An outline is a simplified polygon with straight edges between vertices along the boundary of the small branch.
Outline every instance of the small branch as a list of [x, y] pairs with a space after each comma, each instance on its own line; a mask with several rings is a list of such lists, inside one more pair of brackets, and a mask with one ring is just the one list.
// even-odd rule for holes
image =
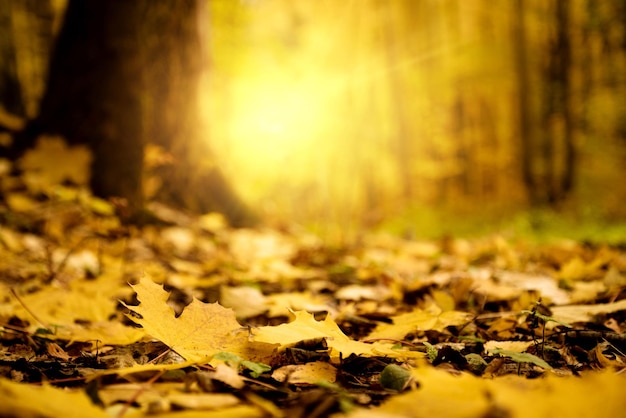
[[22, 300], [18, 295], [14, 289], [15, 288], [11, 288], [10, 290], [12, 294], [16, 299], [29, 314], [40, 324], [47, 330], [52, 333], [51, 327], [43, 321], [31, 310], [29, 308]]
[[141, 388], [136, 391], [127, 401], [117, 415], [116, 418], [122, 418], [125, 414], [129, 408], [131, 404], [135, 402], [142, 393], [149, 388], [149, 386], [158, 380], [162, 376], [166, 373], [166, 370], [162, 370], [156, 374], [150, 379], [145, 383], [143, 384]]

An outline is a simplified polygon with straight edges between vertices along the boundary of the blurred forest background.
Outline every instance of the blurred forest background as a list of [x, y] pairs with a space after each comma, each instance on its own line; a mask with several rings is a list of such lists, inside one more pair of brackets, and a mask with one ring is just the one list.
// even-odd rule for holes
[[[348, 235], [362, 227], [380, 227], [416, 235], [471, 232], [473, 226], [495, 225], [512, 220], [533, 229], [568, 218], [576, 228], [591, 220], [594, 225], [623, 224], [626, 219], [626, 3], [622, 0], [391, 0], [315, 0], [206, 0], [201, 16], [202, 46], [208, 56], [199, 94], [203, 134], [213, 150], [212, 158], [238, 193], [266, 219], [296, 221], [330, 235]], [[0, 95], [3, 123], [36, 116], [45, 85], [48, 58], [55, 34], [61, 24], [66, 1], [59, 0], [0, 1]]]

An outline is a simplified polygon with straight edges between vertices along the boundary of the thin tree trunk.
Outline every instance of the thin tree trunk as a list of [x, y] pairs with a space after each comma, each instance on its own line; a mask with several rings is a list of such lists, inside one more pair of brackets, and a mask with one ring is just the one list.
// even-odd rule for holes
[[575, 154], [573, 139], [572, 120], [570, 108], [570, 76], [571, 52], [569, 40], [569, 3], [561, 0], [554, 0], [554, 15], [555, 37], [550, 41], [549, 58], [546, 79], [546, 90], [544, 117], [546, 154], [544, 158], [548, 167], [547, 203], [552, 206], [559, 206], [573, 187]]
[[529, 98], [531, 94], [529, 76], [529, 70], [526, 46], [527, 48], [525, 21], [525, 11], [524, 0], [516, 0], [514, 11], [515, 18], [513, 35], [514, 39], [516, 68], [518, 92], [517, 98], [518, 116], [518, 124], [520, 143], [519, 150], [520, 154], [522, 178], [531, 205], [535, 205], [539, 199], [537, 195], [537, 186], [533, 172], [533, 157], [532, 153], [533, 145], [532, 136], [533, 138], [531, 106]]
[[25, 116], [25, 107], [22, 98], [22, 94], [17, 71], [16, 45], [12, 28], [13, 3], [9, 1], [4, 1], [0, 3], [0, 97], [4, 110], [14, 115]]
[[385, 49], [387, 71], [392, 104], [394, 108], [393, 113], [395, 116], [394, 124], [395, 130], [393, 134], [393, 141], [398, 163], [399, 177], [401, 183], [402, 197], [405, 202], [410, 202], [413, 196], [412, 179], [412, 164], [409, 139], [409, 130], [407, 118], [407, 107], [405, 101], [405, 92], [402, 91], [403, 84], [400, 59], [399, 58], [402, 47], [400, 44], [400, 39], [396, 34], [396, 27], [399, 23], [394, 12], [396, 7], [404, 7], [402, 2], [400, 6], [394, 2], [390, 2], [379, 5], [384, 9], [386, 20], [383, 29], [385, 41]]

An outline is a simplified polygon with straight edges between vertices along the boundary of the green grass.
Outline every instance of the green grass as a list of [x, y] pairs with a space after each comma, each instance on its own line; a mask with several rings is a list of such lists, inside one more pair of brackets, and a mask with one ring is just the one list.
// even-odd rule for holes
[[518, 211], [513, 213], [504, 213], [486, 210], [463, 211], [437, 210], [425, 207], [405, 211], [402, 215], [383, 222], [377, 229], [398, 235], [423, 239], [436, 239], [446, 236], [461, 238], [474, 238], [494, 234], [503, 234], [508, 237], [540, 243], [556, 239], [568, 239], [595, 243], [626, 244], [626, 220], [616, 221], [608, 221], [596, 213], [590, 211], [584, 214], [562, 213], [551, 210]]

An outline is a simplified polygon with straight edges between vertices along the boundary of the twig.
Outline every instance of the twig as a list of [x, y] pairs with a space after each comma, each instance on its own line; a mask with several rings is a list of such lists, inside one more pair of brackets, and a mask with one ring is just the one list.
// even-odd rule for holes
[[396, 339], [388, 338], [372, 338], [370, 339], [362, 340], [362, 342], [367, 343], [371, 343], [379, 341], [389, 341], [394, 342], [398, 344], [405, 345], [418, 348], [419, 346], [413, 343]]
[[125, 414], [129, 408], [132, 403], [134, 403], [143, 392], [148, 389], [148, 387], [165, 374], [166, 370], [162, 370], [142, 385], [142, 387], [135, 392], [126, 402], [122, 408], [117, 415], [116, 418], [122, 418]]
[[10, 290], [12, 294], [16, 299], [29, 314], [38, 322], [48, 331], [52, 333], [51, 327], [43, 321], [31, 310], [29, 308], [21, 299], [13, 288], [10, 289]]
[[603, 339], [603, 340], [616, 350], [622, 357], [626, 357], [626, 356], [621, 350], [604, 338]]
[[167, 348], [167, 349], [153, 359], [148, 362], [147, 364], [156, 364], [157, 361], [169, 353], [173, 351], [172, 350], [171, 348]]

